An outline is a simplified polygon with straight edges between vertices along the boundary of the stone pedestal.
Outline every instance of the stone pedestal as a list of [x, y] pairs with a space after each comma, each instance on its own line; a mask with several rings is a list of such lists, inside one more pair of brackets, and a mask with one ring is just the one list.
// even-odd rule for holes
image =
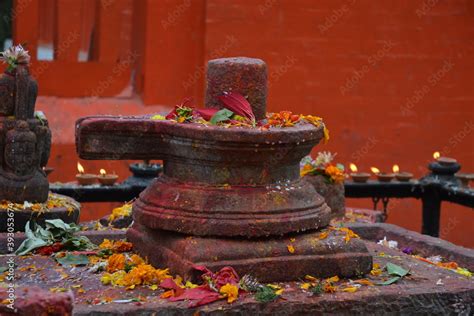
[[[308, 123], [291, 127], [262, 130], [258, 128], [232, 128], [194, 123], [178, 123], [166, 120], [153, 120], [146, 117], [89, 117], [78, 120], [76, 132], [77, 151], [82, 159], [163, 159], [163, 173], [142, 193], [133, 206], [134, 225], [127, 235], [142, 255], [147, 256], [153, 265], [170, 267], [171, 272], [192, 276], [192, 265], [203, 264], [213, 269], [231, 264], [241, 275], [249, 273], [267, 281], [298, 279], [310, 274], [326, 277], [335, 275], [350, 276], [370, 272], [372, 260], [363, 243], [352, 239], [348, 244], [341, 238], [320, 240], [316, 231], [327, 226], [331, 218], [330, 209], [311, 184], [300, 179], [299, 163], [323, 137], [323, 127]], [[266, 67], [261, 60], [235, 58], [228, 61], [210, 61], [206, 104], [213, 107], [217, 91], [224, 87], [245, 87], [263, 98], [266, 93], [253, 91], [251, 87], [260, 87]], [[265, 112], [265, 105], [256, 98], [252, 106], [255, 111]], [[215, 71], [218, 67], [221, 78]]]
[[[142, 256], [146, 256], [151, 263], [164, 267], [169, 267], [175, 273], [187, 278], [198, 280], [200, 273], [192, 267], [196, 265], [203, 265], [213, 271], [217, 271], [226, 266], [232, 266], [240, 275], [249, 274], [263, 282], [284, 281], [294, 281], [302, 278], [307, 274], [317, 277], [325, 277], [337, 275], [341, 277], [351, 277], [360, 273], [365, 273], [372, 269], [372, 258], [363, 242], [358, 239], [351, 239], [347, 244], [341, 236], [329, 237], [323, 240], [319, 239], [320, 232], [313, 232], [285, 235], [287, 236], [255, 239], [241, 238], [201, 237], [148, 228], [136, 223], [127, 231], [127, 237]], [[228, 227], [222, 226], [224, 232]]]

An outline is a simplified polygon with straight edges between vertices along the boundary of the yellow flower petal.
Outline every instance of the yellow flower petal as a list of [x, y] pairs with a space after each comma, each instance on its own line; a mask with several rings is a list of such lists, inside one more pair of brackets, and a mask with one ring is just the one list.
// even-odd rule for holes
[[311, 286], [311, 284], [309, 283], [305, 283], [301, 284], [300, 288], [303, 289], [308, 290]]
[[227, 296], [227, 302], [230, 303], [234, 302], [238, 297], [238, 287], [232, 284], [226, 283], [228, 284], [226, 284], [220, 288], [219, 292], [225, 296], [226, 298]]
[[353, 286], [345, 288], [341, 291], [353, 293], [357, 291], [359, 289], [356, 287]]
[[340, 280], [338, 276], [336, 276], [338, 275], [334, 276], [330, 278], [326, 279], [326, 282], [333, 283], [338, 282]]
[[287, 248], [289, 252], [293, 254], [295, 251], [295, 249], [293, 245], [287, 245]]

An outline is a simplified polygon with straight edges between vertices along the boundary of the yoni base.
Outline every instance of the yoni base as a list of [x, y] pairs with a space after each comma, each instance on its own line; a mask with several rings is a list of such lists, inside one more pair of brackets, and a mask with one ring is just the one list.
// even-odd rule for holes
[[285, 281], [293, 281], [303, 278], [307, 274], [322, 278], [337, 275], [341, 277], [350, 277], [367, 273], [372, 269], [372, 258], [362, 240], [352, 239], [347, 243], [343, 240], [343, 236], [330, 236], [322, 240], [318, 239], [320, 232], [314, 232], [290, 235], [282, 237], [254, 239], [232, 238], [199, 237], [180, 234], [168, 231], [150, 229], [136, 223], [127, 231], [127, 238], [134, 244], [134, 248], [152, 264], [157, 267], [169, 267], [171, 272], [193, 280], [197, 279], [197, 271], [193, 269], [193, 265], [203, 265], [215, 272], [225, 266], [231, 266], [241, 275], [250, 274], [262, 282]]

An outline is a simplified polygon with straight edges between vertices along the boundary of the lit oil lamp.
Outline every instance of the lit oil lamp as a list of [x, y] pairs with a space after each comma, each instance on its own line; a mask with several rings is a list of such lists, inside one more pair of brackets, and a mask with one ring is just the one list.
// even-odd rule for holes
[[358, 172], [358, 169], [356, 165], [352, 163], [351, 162], [349, 166], [351, 170], [351, 174], [350, 175], [351, 177], [354, 182], [363, 183], [367, 182], [367, 181], [370, 177], [370, 173]]
[[464, 173], [456, 173], [455, 175], [457, 179], [458, 179], [461, 181], [461, 185], [464, 187], [469, 188], [469, 182], [474, 180], [474, 174]]
[[91, 185], [95, 183], [97, 178], [97, 176], [93, 174], [86, 174], [83, 166], [78, 162], [77, 164], [78, 174], [76, 174], [76, 179], [80, 185]]
[[440, 164], [445, 166], [452, 165], [457, 163], [457, 160], [453, 158], [447, 157], [442, 157], [440, 153], [440, 152], [437, 151], [433, 153], [433, 158]]
[[101, 184], [101, 185], [110, 186], [114, 185], [114, 184], [118, 178], [118, 175], [114, 174], [107, 174], [105, 169], [100, 169], [100, 174], [98, 177], [98, 179]]
[[388, 173], [380, 172], [379, 168], [374, 167], [369, 168], [371, 169], [372, 173], [376, 175], [378, 180], [381, 182], [389, 182], [396, 177], [395, 176], [393, 173]]
[[396, 179], [401, 182], [408, 182], [413, 176], [413, 174], [408, 172], [400, 172], [400, 169], [398, 165], [396, 163], [394, 166], [393, 164], [392, 170], [395, 175]]

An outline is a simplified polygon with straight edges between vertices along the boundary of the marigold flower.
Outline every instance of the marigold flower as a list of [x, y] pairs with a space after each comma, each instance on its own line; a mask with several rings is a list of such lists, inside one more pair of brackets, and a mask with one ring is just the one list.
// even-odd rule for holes
[[108, 239], [104, 239], [102, 243], [99, 246], [100, 249], [112, 249], [113, 245], [113, 242], [112, 241]]
[[125, 267], [125, 263], [126, 259], [124, 255], [122, 254], [113, 254], [108, 258], [107, 267], [106, 271], [110, 273], [115, 272], [121, 270], [123, 270]]
[[133, 265], [137, 266], [143, 264], [145, 264], [145, 260], [138, 255], [134, 254], [130, 257], [130, 260], [132, 264]]
[[108, 239], [104, 239], [102, 243], [99, 246], [100, 249], [109, 249], [115, 252], [127, 252], [132, 250], [133, 246], [133, 244], [122, 240], [112, 241]]
[[341, 183], [344, 181], [345, 177], [345, 175], [343, 171], [337, 167], [333, 165], [328, 165], [325, 169], [325, 173], [329, 176], [334, 183]]
[[224, 295], [227, 299], [227, 302], [230, 303], [234, 302], [238, 297], [238, 287], [232, 284], [227, 283], [220, 288], [219, 292]]
[[112, 221], [118, 218], [130, 216], [132, 211], [132, 204], [128, 203], [125, 204], [119, 207], [113, 209], [111, 214], [108, 218], [109, 221]]

